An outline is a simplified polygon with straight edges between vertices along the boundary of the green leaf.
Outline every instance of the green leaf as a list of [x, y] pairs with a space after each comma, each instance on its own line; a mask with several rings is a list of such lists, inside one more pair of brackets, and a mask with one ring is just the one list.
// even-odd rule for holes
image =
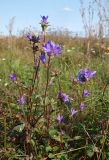
[[53, 149], [54, 152], [58, 150], [60, 148], [56, 146], [54, 146]]
[[22, 132], [24, 128], [24, 124], [20, 124], [20, 125], [14, 127], [13, 130], [18, 132]]
[[86, 151], [87, 155], [91, 158], [94, 154], [93, 146], [91, 144], [88, 149]]
[[103, 135], [101, 139], [100, 138], [100, 143], [103, 144], [104, 143], [106, 139], [104, 135]]
[[52, 151], [52, 147], [50, 145], [46, 147], [46, 150], [47, 152]]
[[75, 140], [80, 140], [81, 138], [81, 136], [76, 136], [72, 139]]
[[51, 102], [50, 101], [49, 97], [46, 97], [45, 100], [45, 105], [47, 105]]
[[51, 152], [48, 156], [50, 158], [54, 158], [54, 156]]
[[35, 146], [35, 142], [32, 138], [31, 141], [32, 144], [34, 148]]
[[56, 129], [52, 128], [50, 128], [49, 131], [49, 135], [52, 137], [58, 133], [58, 131]]
[[68, 160], [67, 155], [68, 154], [63, 154], [65, 155], [60, 155], [58, 156], [58, 160]]
[[95, 153], [91, 150], [87, 150], [87, 155], [91, 158], [94, 154]]

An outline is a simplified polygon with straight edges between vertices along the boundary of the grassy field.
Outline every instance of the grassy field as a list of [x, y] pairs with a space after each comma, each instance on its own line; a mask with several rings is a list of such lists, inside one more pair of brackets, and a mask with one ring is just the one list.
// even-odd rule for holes
[[[39, 62], [37, 58], [40, 54], [41, 42], [39, 45], [39, 50], [35, 52], [35, 57], [38, 61], [34, 61], [34, 54], [30, 45], [30, 44], [25, 35], [20, 37], [1, 37], [0, 40], [0, 154], [1, 160], [44, 160], [91, 160], [109, 160], [109, 63], [108, 40], [104, 38], [103, 42], [96, 38], [91, 37], [90, 39], [78, 37], [73, 37], [68, 34], [58, 32], [56, 33], [49, 33], [46, 37], [46, 43], [49, 39], [60, 44], [62, 48], [62, 53], [58, 56], [51, 57], [51, 60], [49, 64], [49, 55], [46, 63]], [[80, 82], [77, 78], [81, 70], [86, 68], [96, 72], [96, 74], [87, 80]], [[25, 97], [24, 104], [19, 103], [18, 99], [20, 95]], [[8, 76], [9, 75], [15, 73], [18, 79], [14, 80]], [[84, 90], [90, 91], [88, 95], [83, 95]], [[63, 92], [59, 98], [59, 91]], [[78, 112], [72, 113], [73, 109]], [[67, 95], [67, 100], [63, 99]], [[81, 108], [81, 103], [83, 104], [83, 108]], [[90, 43], [89, 49], [88, 47], [89, 41]]]

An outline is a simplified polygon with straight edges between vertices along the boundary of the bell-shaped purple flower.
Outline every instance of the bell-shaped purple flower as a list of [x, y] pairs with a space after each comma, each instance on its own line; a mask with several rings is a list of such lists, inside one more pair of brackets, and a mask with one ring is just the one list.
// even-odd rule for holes
[[35, 43], [39, 43], [41, 38], [42, 37], [38, 35], [37, 37], [36, 35], [31, 33], [27, 33], [26, 36], [26, 38], [30, 41]]
[[60, 124], [63, 119], [64, 118], [63, 115], [58, 114], [58, 117], [57, 115], [56, 119]]
[[83, 96], [87, 96], [92, 93], [88, 91], [89, 90], [84, 89], [82, 94]]
[[80, 109], [83, 110], [85, 106], [85, 105], [82, 101], [80, 104]]
[[63, 101], [65, 102], [69, 102], [69, 95], [68, 95], [65, 93], [63, 93]]
[[79, 82], [85, 82], [89, 80], [89, 79], [95, 75], [96, 71], [88, 70], [90, 69], [84, 68], [86, 69], [82, 69], [78, 74], [77, 79]]
[[39, 60], [43, 61], [42, 62], [42, 63], [46, 63], [46, 56], [44, 52], [43, 51], [39, 57]]
[[58, 93], [58, 97], [61, 101], [65, 102], [69, 102], [69, 95], [65, 94], [67, 93], [62, 93], [61, 89]]
[[17, 101], [20, 105], [24, 105], [25, 103], [25, 97], [23, 95], [19, 97]]
[[48, 20], [48, 16], [41, 16], [42, 20], [41, 18], [41, 24], [43, 25], [49, 22], [46, 21]]
[[15, 73], [13, 73], [9, 75], [9, 77], [11, 80], [16, 81], [17, 78]]
[[42, 28], [42, 31], [46, 31], [44, 30], [49, 26], [48, 23], [47, 19], [48, 21], [48, 16], [41, 16], [41, 18], [42, 18], [40, 23]]
[[71, 114], [72, 116], [76, 114], [76, 113], [79, 111], [73, 108], [71, 108]]
[[48, 54], [48, 56], [54, 55], [55, 56], [59, 55], [62, 51], [61, 46], [59, 44], [55, 44], [53, 41], [49, 40], [48, 42], [43, 44], [42, 46], [44, 51]]

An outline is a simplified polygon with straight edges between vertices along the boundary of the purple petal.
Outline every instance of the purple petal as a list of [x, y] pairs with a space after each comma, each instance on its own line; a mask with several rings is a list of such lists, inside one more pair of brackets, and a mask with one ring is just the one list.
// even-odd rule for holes
[[72, 108], [71, 109], [71, 114], [72, 116], [78, 112], [76, 109]]
[[11, 80], [16, 81], [17, 78], [15, 73], [13, 73], [9, 75], [9, 77]]
[[63, 101], [65, 102], [69, 102], [69, 94], [68, 96], [65, 92], [63, 95]]
[[53, 41], [49, 40], [48, 42], [43, 44], [42, 47], [44, 50], [48, 55], [49, 57], [52, 53], [55, 57], [56, 56], [60, 54], [62, 50], [60, 45], [59, 44], [55, 44]]
[[85, 106], [85, 104], [81, 102], [80, 107], [81, 110], [83, 110]]
[[89, 91], [84, 89], [82, 94], [83, 96], [87, 96], [88, 95], [92, 93], [90, 92]]
[[20, 96], [17, 101], [20, 105], [24, 105], [25, 103], [25, 97], [24, 96]]
[[63, 119], [63, 115], [58, 114], [58, 117], [57, 115], [56, 120], [60, 123]]
[[90, 69], [84, 68], [86, 69], [82, 69], [78, 74], [77, 79], [79, 82], [84, 82], [88, 81], [91, 77], [93, 77], [96, 72], [97, 71], [88, 70]]
[[39, 58], [43, 63], [46, 63], [46, 56], [44, 52], [40, 54], [42, 55], [39, 56]]

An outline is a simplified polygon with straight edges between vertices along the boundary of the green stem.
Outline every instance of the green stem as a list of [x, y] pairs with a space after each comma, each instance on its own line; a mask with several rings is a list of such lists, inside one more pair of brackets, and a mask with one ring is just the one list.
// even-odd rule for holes
[[62, 132], [61, 123], [59, 127], [60, 127], [60, 150], [62, 147]]
[[50, 117], [50, 111], [49, 107], [46, 103], [47, 94], [49, 82], [49, 78], [50, 64], [50, 57], [51, 59], [50, 55], [48, 59], [47, 73], [47, 78], [45, 90], [44, 99], [44, 108], [45, 118], [47, 122], [47, 131], [49, 129]]
[[36, 80], [38, 76], [38, 72], [40, 64], [40, 61], [38, 61], [38, 65], [36, 69], [33, 81], [32, 88], [31, 87], [29, 98], [30, 96], [29, 105], [30, 103], [29, 107], [30, 111], [30, 115], [29, 120], [31, 124], [32, 118], [32, 96], [34, 91], [35, 85]]
[[4, 148], [6, 149], [7, 144], [6, 139], [6, 117], [4, 115]]
[[49, 75], [50, 63], [50, 58], [52, 57], [49, 56], [47, 69], [47, 78], [45, 91], [45, 99], [47, 95], [48, 86], [49, 82]]

